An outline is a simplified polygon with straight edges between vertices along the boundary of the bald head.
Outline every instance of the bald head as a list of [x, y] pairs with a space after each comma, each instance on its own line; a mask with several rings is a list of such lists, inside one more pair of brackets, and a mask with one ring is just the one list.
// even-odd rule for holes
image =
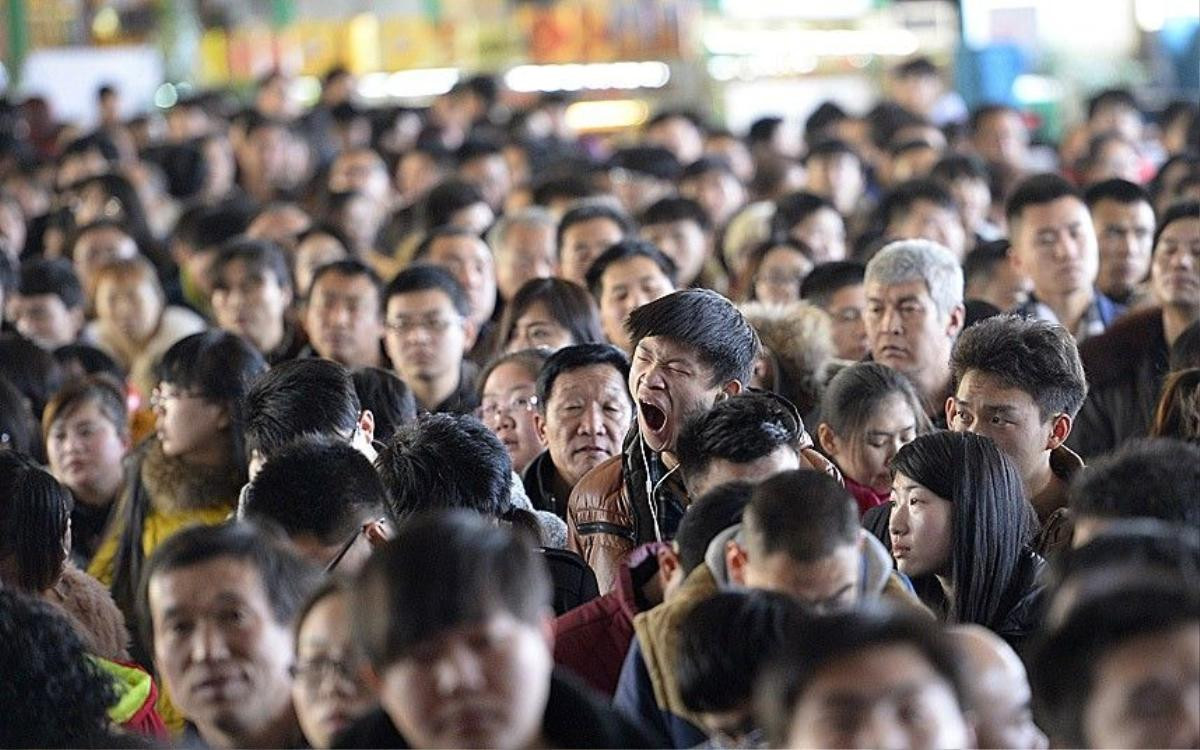
[[989, 630], [977, 625], [962, 625], [949, 630], [962, 655], [969, 699], [976, 726], [978, 746], [982, 748], [1005, 747], [1047, 748], [1047, 738], [1034, 723], [1030, 705], [1031, 693], [1026, 672], [1021, 660], [1007, 643]]

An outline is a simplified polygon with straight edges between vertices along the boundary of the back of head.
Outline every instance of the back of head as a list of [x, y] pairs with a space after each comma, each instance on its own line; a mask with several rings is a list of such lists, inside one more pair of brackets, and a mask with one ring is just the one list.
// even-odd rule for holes
[[742, 709], [753, 697], [754, 684], [762, 669], [804, 621], [804, 613], [799, 604], [784, 594], [760, 590], [722, 592], [697, 604], [686, 616], [680, 626], [676, 678], [684, 705], [694, 713], [717, 713]]
[[315, 434], [338, 436], [347, 439], [354, 433], [361, 407], [350, 373], [343, 365], [323, 358], [307, 358], [284, 362], [272, 368], [253, 382], [245, 397], [246, 431], [246, 447], [267, 459], [298, 435]]
[[783, 554], [793, 561], [803, 563], [824, 559], [845, 546], [858, 544], [859, 526], [857, 507], [853, 497], [837, 481], [822, 473], [800, 469], [781, 473], [765, 480], [756, 487], [744, 514], [743, 531], [752, 557], [761, 560], [776, 554]]
[[705, 561], [706, 552], [714, 539], [724, 531], [741, 522], [745, 508], [749, 503], [755, 486], [746, 482], [731, 482], [716, 487], [691, 503], [682, 518], [674, 540], [682, 572], [686, 576]]
[[712, 291], [704, 289], [689, 289], [673, 293], [637, 308], [629, 316], [625, 324], [635, 348], [643, 338], [662, 337], [697, 350], [702, 362], [713, 370], [713, 384], [734, 380], [748, 384], [759, 347], [757, 334], [730, 300]]
[[1151, 438], [1131, 441], [1091, 464], [1087, 471], [1079, 473], [1069, 487], [1068, 504], [1075, 516], [1109, 520], [1128, 518], [1154, 518], [1195, 528], [1200, 525], [1200, 446], [1164, 438]]
[[363, 367], [355, 370], [352, 374], [354, 388], [362, 409], [371, 412], [374, 417], [373, 440], [386, 443], [399, 427], [417, 419], [418, 409], [414, 395], [405, 382], [391, 371], [373, 367]]
[[960, 383], [967, 373], [972, 371], [999, 379], [1005, 386], [1025, 391], [1038, 406], [1043, 421], [1058, 413], [1074, 417], [1082, 405], [1087, 392], [1087, 383], [1073, 335], [1060, 325], [1032, 318], [1004, 315], [989, 318], [970, 327], [959, 336], [951, 356], [954, 384]]
[[14, 333], [0, 334], [0, 377], [4, 377], [24, 395], [36, 419], [40, 418], [45, 405], [52, 395], [62, 384], [64, 377], [62, 368], [52, 355], [29, 340]]
[[12, 450], [0, 450], [0, 572], [0, 584], [33, 594], [40, 594], [55, 585], [61, 576], [67, 553], [64, 544], [73, 503], [70, 493], [52, 476], [27, 457]]
[[82, 287], [70, 262], [64, 259], [53, 259], [37, 258], [25, 262], [20, 266], [17, 292], [23, 296], [54, 295], [60, 299], [65, 307], [69, 309], [79, 308], [84, 300]]
[[756, 391], [744, 393], [718, 402], [708, 411], [698, 415], [685, 424], [676, 442], [676, 456], [686, 481], [698, 479], [705, 474], [713, 460], [720, 459], [735, 463], [748, 463], [768, 456], [780, 448], [797, 449], [804, 427], [797, 409], [784, 398], [769, 392]]
[[962, 267], [952, 253], [941, 245], [925, 240], [914, 239], [893, 242], [883, 247], [868, 263], [865, 272], [865, 284], [891, 285], [917, 281], [924, 283], [941, 316], [948, 316], [955, 307], [963, 304], [964, 284]]
[[503, 516], [511, 510], [511, 460], [499, 438], [474, 417], [446, 414], [429, 414], [399, 429], [376, 459], [376, 465], [388, 495], [388, 512], [394, 523], [401, 523], [412, 515], [437, 510], [460, 508], [472, 510], [492, 519]]
[[413, 649], [447, 631], [483, 622], [496, 614], [507, 614], [526, 624], [538, 624], [550, 611], [551, 583], [543, 561], [537, 552], [514, 534], [473, 513], [457, 509], [414, 518], [399, 529], [397, 536], [374, 554], [365, 565], [352, 591], [354, 635], [377, 672], [410, 655]]
[[273, 454], [251, 482], [245, 495], [243, 510], [247, 519], [268, 518], [291, 537], [308, 536], [326, 546], [344, 541], [363, 523], [378, 516], [383, 510], [385, 494], [380, 478], [366, 457], [342, 440], [319, 436], [305, 436], [297, 439]]

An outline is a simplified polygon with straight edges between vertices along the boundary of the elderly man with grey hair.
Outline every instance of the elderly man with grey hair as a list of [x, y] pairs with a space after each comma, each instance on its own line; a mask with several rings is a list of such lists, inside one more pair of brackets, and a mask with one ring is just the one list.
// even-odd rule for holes
[[964, 324], [964, 279], [961, 267], [952, 253], [941, 245], [925, 240], [901, 240], [886, 246], [867, 264], [864, 287], [867, 302], [864, 321], [873, 359], [906, 375], [922, 397], [927, 413], [936, 424], [945, 428], [944, 405], [952, 390], [950, 356], [953, 345]]
[[553, 214], [545, 208], [531, 206], [511, 215], [501, 218], [487, 234], [487, 243], [494, 253], [497, 285], [501, 299], [509, 301], [523, 284], [533, 279], [553, 277], [557, 272], [556, 233], [557, 222]]

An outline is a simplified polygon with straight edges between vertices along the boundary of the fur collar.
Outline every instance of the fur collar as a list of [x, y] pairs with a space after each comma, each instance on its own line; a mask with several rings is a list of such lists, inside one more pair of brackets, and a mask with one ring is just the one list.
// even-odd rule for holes
[[244, 473], [239, 471], [231, 464], [217, 468], [192, 465], [179, 458], [165, 456], [162, 451], [161, 444], [155, 437], [148, 441], [141, 467], [141, 480], [150, 498], [152, 510], [159, 512], [177, 512], [212, 508], [224, 505], [232, 508], [236, 503], [240, 489], [246, 480]]

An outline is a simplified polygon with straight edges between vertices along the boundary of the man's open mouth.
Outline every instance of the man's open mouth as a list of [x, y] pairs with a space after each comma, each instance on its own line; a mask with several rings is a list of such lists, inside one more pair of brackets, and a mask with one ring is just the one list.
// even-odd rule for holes
[[643, 421], [647, 428], [654, 432], [658, 432], [662, 430], [666, 424], [667, 418], [667, 414], [661, 407], [640, 400], [639, 405], [642, 415]]

